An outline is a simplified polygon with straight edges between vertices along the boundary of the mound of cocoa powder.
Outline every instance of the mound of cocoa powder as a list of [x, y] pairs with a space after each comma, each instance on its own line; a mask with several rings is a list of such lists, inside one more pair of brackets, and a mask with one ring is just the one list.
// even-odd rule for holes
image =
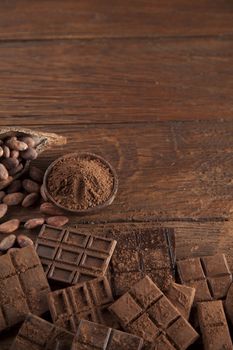
[[71, 156], [62, 159], [56, 163], [49, 173], [47, 180], [47, 188], [49, 193], [55, 200], [58, 203], [69, 209], [82, 210], [102, 204], [109, 199], [113, 189], [114, 181], [113, 174], [107, 166], [97, 158], [93, 158], [86, 156], [85, 157]]

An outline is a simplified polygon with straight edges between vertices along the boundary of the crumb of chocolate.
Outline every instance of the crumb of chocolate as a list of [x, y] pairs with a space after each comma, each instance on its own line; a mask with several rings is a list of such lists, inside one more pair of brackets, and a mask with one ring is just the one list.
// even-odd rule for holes
[[78, 210], [83, 210], [100, 205], [107, 201], [111, 195], [113, 189], [114, 181], [113, 175], [110, 169], [102, 162], [97, 158], [71, 156], [60, 160], [53, 166], [48, 176], [47, 183], [47, 189], [50, 194], [57, 203], [69, 209]]

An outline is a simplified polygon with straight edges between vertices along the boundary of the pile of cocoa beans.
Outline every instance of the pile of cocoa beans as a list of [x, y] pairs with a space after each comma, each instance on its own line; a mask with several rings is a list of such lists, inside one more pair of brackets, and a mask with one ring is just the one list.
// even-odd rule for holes
[[[20, 137], [12, 136], [0, 141], [0, 233], [8, 234], [0, 243], [0, 252], [6, 251], [16, 244], [21, 247], [33, 244], [33, 241], [25, 235], [20, 235], [16, 236], [13, 232], [17, 231], [23, 224], [25, 229], [31, 230], [46, 223], [58, 227], [65, 225], [69, 221], [67, 216], [65, 216], [63, 211], [47, 201], [42, 185], [43, 181], [44, 173], [41, 169], [30, 164], [28, 169], [21, 178], [14, 179], [15, 175], [22, 171], [27, 160], [33, 160], [37, 158], [37, 154], [36, 147], [39, 141], [35, 137], [27, 136]], [[33, 217], [25, 222], [16, 218], [12, 218], [5, 221], [5, 217], [8, 216], [9, 206], [19, 206], [30, 209], [39, 205], [41, 214], [39, 217]]]

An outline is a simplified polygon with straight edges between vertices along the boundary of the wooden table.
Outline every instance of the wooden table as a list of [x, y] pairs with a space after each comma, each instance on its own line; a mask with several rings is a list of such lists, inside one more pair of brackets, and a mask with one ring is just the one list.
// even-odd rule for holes
[[[233, 118], [233, 2], [229, 0], [204, 0], [188, 1], [182, 0], [152, 1], [122, 0], [117, 1], [73, 0], [51, 0], [40, 2], [32, 0], [1, 1], [0, 8], [0, 126], [24, 126], [40, 130], [56, 132], [68, 137], [68, 145], [45, 153], [39, 158], [44, 167], [59, 155], [73, 151], [91, 151], [106, 157], [116, 168], [120, 179], [119, 193], [113, 205], [99, 214], [88, 217], [71, 217], [71, 225], [86, 222], [109, 222], [152, 221], [156, 224], [176, 227], [177, 258], [226, 252], [233, 269]], [[31, 213], [16, 210], [13, 215], [23, 218], [30, 217]], [[4, 349], [3, 340], [0, 347]]]

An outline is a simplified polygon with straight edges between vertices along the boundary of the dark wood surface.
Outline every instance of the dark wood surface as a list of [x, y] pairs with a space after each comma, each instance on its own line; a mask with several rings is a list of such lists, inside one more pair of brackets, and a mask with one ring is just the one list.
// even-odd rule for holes
[[[45, 168], [58, 155], [72, 151], [91, 151], [106, 157], [115, 167], [119, 176], [119, 192], [112, 206], [97, 214], [86, 217], [71, 217], [71, 224], [124, 222], [139, 221], [151, 221], [158, 225], [172, 226], [176, 229], [177, 258], [225, 252], [233, 271], [233, 155], [233, 2], [228, 0], [216, 1], [203, 0], [195, 1], [174, 0], [166, 1], [48, 1], [21, 0], [17, 1], [2, 1], [0, 5], [0, 125], [25, 126], [40, 130], [57, 132], [68, 137], [67, 145], [44, 153], [36, 162]], [[37, 210], [31, 211], [12, 209], [8, 217], [27, 218], [37, 214]], [[8, 334], [0, 339], [0, 349], [6, 350], [11, 340]], [[30, 233], [34, 239], [36, 234]]]

